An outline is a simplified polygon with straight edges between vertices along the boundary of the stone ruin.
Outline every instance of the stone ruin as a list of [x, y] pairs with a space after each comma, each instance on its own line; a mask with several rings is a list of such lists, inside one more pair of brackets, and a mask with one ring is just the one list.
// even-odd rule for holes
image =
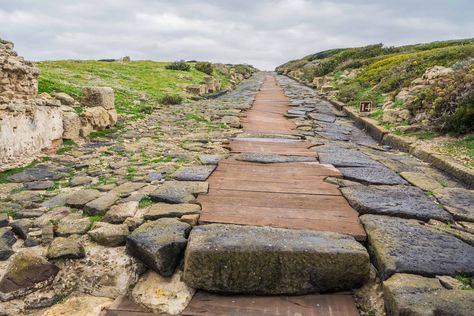
[[211, 76], [205, 76], [202, 84], [190, 85], [186, 87], [186, 91], [191, 94], [196, 95], [203, 95], [216, 92], [220, 90], [221, 86], [218, 80]]
[[114, 91], [110, 88], [100, 87], [84, 88], [82, 104], [86, 109], [79, 115], [74, 107], [82, 105], [65, 93], [57, 93], [54, 99], [46, 93], [38, 95], [38, 82], [39, 70], [32, 63], [25, 60], [15, 52], [13, 43], [0, 39], [0, 171], [31, 161], [42, 151], [58, 148], [62, 143], [62, 138], [80, 141], [81, 137], [86, 137], [94, 130], [101, 130], [117, 123], [117, 114], [114, 104]]
[[62, 115], [59, 101], [53, 99], [46, 95], [37, 96], [39, 70], [31, 63], [18, 56], [13, 49], [13, 43], [0, 39], [0, 165], [0, 169], [10, 163], [15, 162], [22, 163], [18, 159], [22, 157], [30, 157], [61, 142], [63, 131]]

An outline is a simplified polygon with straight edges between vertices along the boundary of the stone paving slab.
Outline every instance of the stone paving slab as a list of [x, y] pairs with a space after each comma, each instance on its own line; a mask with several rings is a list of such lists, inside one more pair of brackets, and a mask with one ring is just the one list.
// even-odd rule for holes
[[339, 234], [301, 230], [292, 230], [262, 227], [214, 224], [195, 227], [190, 234], [188, 246], [186, 250], [183, 279], [192, 288], [229, 293], [278, 294], [300, 294], [351, 289], [359, 286], [367, 279], [369, 271], [369, 257], [365, 248], [351, 237]]
[[439, 205], [438, 205], [424, 193], [421, 189], [411, 186], [397, 185], [393, 186], [383, 185], [377, 186], [373, 185], [371, 186], [353, 186], [341, 188], [342, 194], [357, 211], [362, 214], [374, 214], [396, 216], [406, 218], [413, 218], [427, 221], [430, 219], [437, 219], [446, 222], [452, 220], [452, 216]]
[[409, 184], [397, 174], [391, 170], [385, 167], [381, 166], [379, 167], [343, 167], [339, 168], [344, 177], [345, 178], [352, 181], [355, 181], [367, 184], [392, 185], [403, 184]]
[[415, 220], [410, 220], [377, 215], [363, 215], [361, 219], [368, 236], [369, 248], [381, 276], [384, 280], [396, 273], [409, 273], [427, 276], [446, 275], [471, 275], [474, 270], [474, 247], [447, 233], [439, 231]]
[[422, 276], [406, 274], [396, 274], [383, 283], [384, 294], [387, 312], [391, 315], [445, 315], [468, 316], [473, 315], [474, 307], [474, 291], [462, 290], [451, 290], [444, 287], [437, 278], [427, 278]]

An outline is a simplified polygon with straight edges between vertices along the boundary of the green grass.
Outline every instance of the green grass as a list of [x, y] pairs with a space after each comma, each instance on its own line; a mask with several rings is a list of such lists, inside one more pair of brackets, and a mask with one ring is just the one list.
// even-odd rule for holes
[[58, 148], [57, 154], [60, 155], [64, 154], [71, 151], [77, 147], [78, 146], [74, 141], [70, 140], [63, 140], [63, 144], [61, 148], [59, 150]]
[[[40, 68], [39, 87], [39, 93], [46, 92], [52, 94], [59, 92], [68, 93], [76, 99], [80, 100], [82, 88], [88, 86], [109, 86], [114, 89], [116, 101], [115, 102], [118, 113], [122, 115], [127, 115], [133, 118], [144, 118], [143, 108], [148, 113], [148, 106], [154, 107], [158, 105], [161, 99], [167, 95], [182, 96], [187, 85], [200, 83], [206, 74], [191, 67], [189, 71], [169, 70], [164, 67], [170, 63], [150, 61], [134, 61], [126, 63], [116, 62], [81, 61], [48, 61], [35, 63]], [[223, 88], [227, 87], [229, 80], [228, 76], [220, 71], [215, 71], [214, 76], [220, 81]], [[142, 99], [141, 103], [133, 102]]]
[[417, 132], [409, 134], [409, 135], [414, 136], [419, 140], [431, 140], [436, 137], [436, 133], [428, 131], [419, 131], [421, 132]]
[[474, 288], [471, 287], [470, 282], [470, 277], [461, 275], [458, 275], [454, 277], [454, 278], [459, 281], [463, 284], [463, 290], [467, 290], [474, 291]]
[[461, 156], [465, 158], [463, 160], [465, 165], [468, 167], [474, 168], [474, 133], [465, 136], [457, 140], [449, 141], [445, 142], [440, 146], [440, 150], [454, 156], [460, 157]]
[[140, 200], [139, 204], [139, 208], [141, 209], [149, 207], [152, 205], [153, 205], [153, 201], [151, 199], [147, 194], [145, 197]]
[[104, 216], [105, 215], [99, 214], [95, 215], [88, 216], [88, 217], [92, 224], [93, 223], [94, 223], [102, 220]]

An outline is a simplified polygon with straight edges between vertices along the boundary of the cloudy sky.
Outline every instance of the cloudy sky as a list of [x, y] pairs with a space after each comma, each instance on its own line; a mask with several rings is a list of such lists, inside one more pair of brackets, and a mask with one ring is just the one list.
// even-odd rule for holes
[[357, 46], [382, 42], [388, 45], [408, 44], [438, 40], [474, 37], [474, 0], [381, 0], [377, 1], [359, 0], [324, 1], [296, 0], [240, 0], [236, 1], [220, 0], [82, 0], [78, 1], [56, 0], [0, 0], [0, 38], [14, 41], [18, 52], [29, 60], [118, 58], [129, 54], [134, 59], [149, 59], [167, 61], [186, 59], [209, 60], [214, 62], [249, 63], [264, 69], [272, 69], [283, 62], [325, 49], [340, 47]]

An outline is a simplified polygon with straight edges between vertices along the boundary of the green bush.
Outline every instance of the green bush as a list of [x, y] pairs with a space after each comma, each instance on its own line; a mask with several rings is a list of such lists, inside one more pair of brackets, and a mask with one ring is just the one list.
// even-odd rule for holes
[[213, 71], [213, 67], [211, 63], [209, 62], [197, 62], [195, 65], [195, 69], [206, 74], [211, 75], [212, 75]]
[[165, 95], [160, 99], [160, 103], [166, 105], [172, 105], [181, 104], [184, 98], [178, 95]]
[[183, 61], [176, 61], [178, 62], [173, 62], [165, 66], [166, 69], [172, 70], [189, 71], [190, 69], [190, 65]]
[[448, 120], [447, 127], [448, 131], [452, 132], [456, 134], [465, 134], [470, 132], [474, 132], [474, 90], [470, 92], [470, 93], [467, 99], [463, 103], [459, 104], [454, 114], [448, 117], [447, 122]]

